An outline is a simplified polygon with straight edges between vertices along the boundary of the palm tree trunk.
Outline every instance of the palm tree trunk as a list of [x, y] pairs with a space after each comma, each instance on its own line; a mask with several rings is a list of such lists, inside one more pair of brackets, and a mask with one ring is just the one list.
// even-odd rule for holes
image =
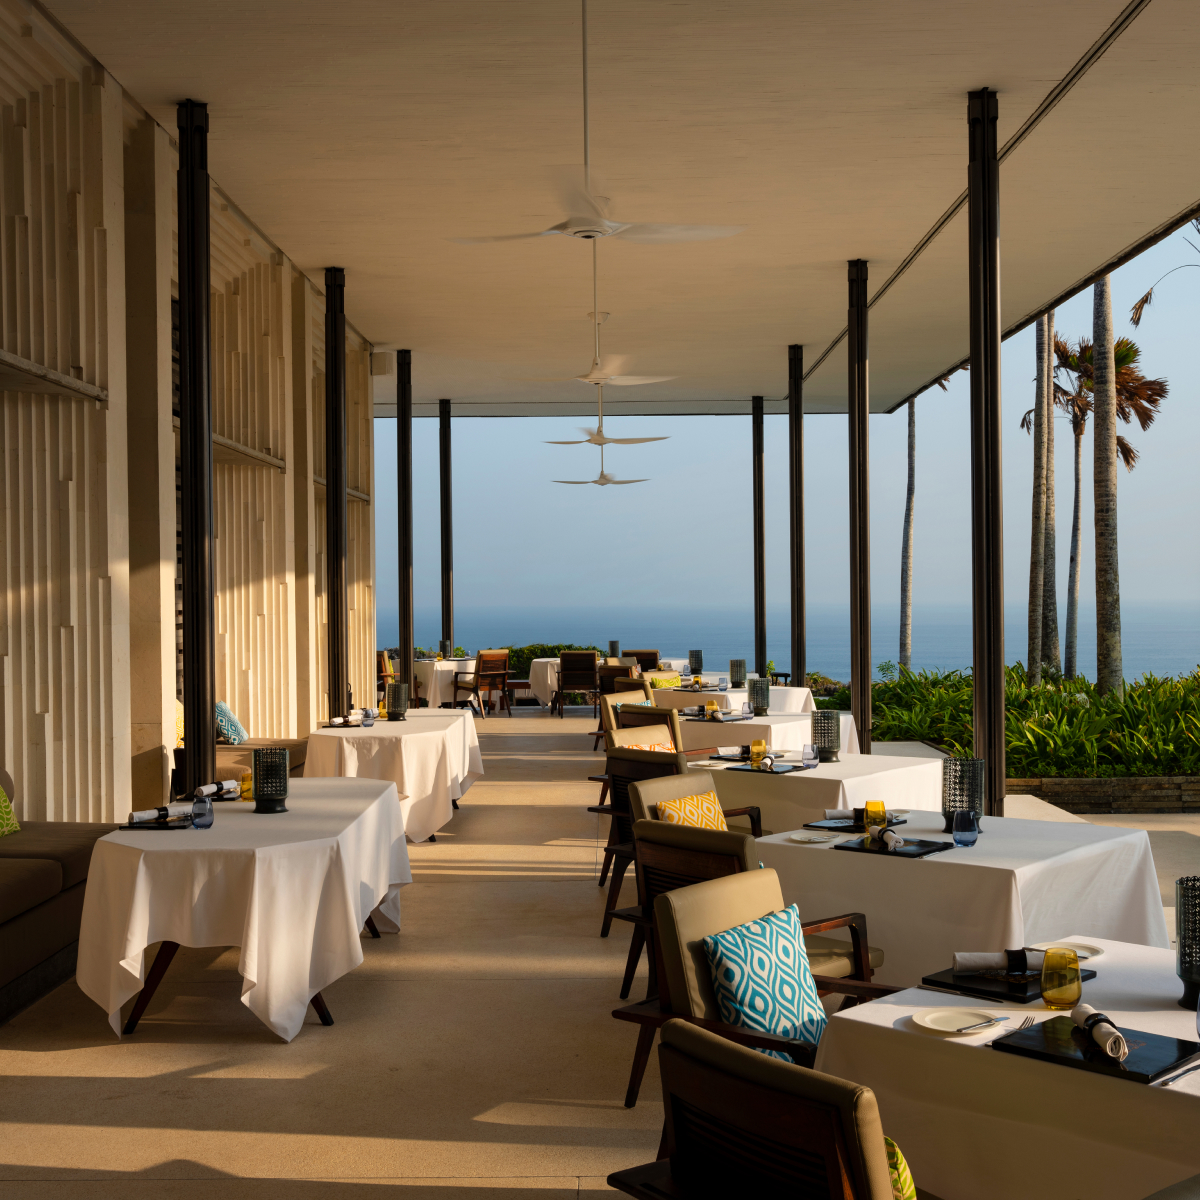
[[1043, 316], [1036, 321], [1036, 380], [1033, 431], [1033, 468], [1030, 571], [1029, 575], [1027, 676], [1030, 686], [1039, 686], [1041, 682], [1042, 648], [1042, 620], [1044, 601], [1045, 504], [1046, 500], [1045, 477], [1046, 449], [1045, 433], [1047, 404], [1046, 389], [1048, 347], [1046, 338], [1047, 318]]
[[909, 400], [908, 425], [908, 470], [906, 503], [902, 536], [902, 550], [900, 592], [900, 632], [899, 665], [911, 669], [912, 634], [913, 527], [914, 523], [915, 471], [916, 429], [915, 397]]
[[1074, 679], [1077, 673], [1077, 629], [1080, 580], [1081, 493], [1082, 471], [1082, 439], [1085, 426], [1081, 420], [1073, 416], [1074, 452], [1074, 497], [1071, 532], [1068, 584], [1064, 672], [1065, 678]]
[[1097, 626], [1097, 686], [1102, 695], [1110, 692], [1123, 693], [1118, 560], [1116, 406], [1116, 378], [1110, 284], [1109, 276], [1105, 276], [1094, 285], [1093, 326], [1094, 419], [1093, 442], [1096, 616]]
[[1054, 368], [1054, 310], [1047, 315], [1046, 347], [1047, 399], [1045, 413], [1045, 489], [1046, 493], [1044, 525], [1045, 532], [1042, 621], [1042, 663], [1057, 673], [1060, 668], [1060, 655], [1057, 600], [1056, 559], [1055, 466], [1054, 457], [1055, 435]]

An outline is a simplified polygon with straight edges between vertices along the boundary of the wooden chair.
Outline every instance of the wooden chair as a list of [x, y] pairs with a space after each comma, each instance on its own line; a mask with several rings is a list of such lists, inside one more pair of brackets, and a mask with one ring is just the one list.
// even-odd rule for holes
[[640, 670], [654, 670], [659, 668], [659, 654], [658, 650], [643, 649], [641, 650], [628, 650], [625, 654], [636, 659]]
[[875, 1096], [869, 1088], [765, 1056], [684, 1021], [671, 1020], [663, 1024], [659, 1060], [666, 1120], [657, 1161], [609, 1174], [609, 1186], [642, 1200], [694, 1197], [804, 1198], [808, 1200], [892, 1200], [893, 1194], [882, 1125]]
[[[615, 682], [620, 681], [628, 682], [634, 679], [634, 667], [629, 665], [597, 665], [596, 673], [597, 679], [598, 699], [601, 707], [605, 697], [615, 694]], [[593, 750], [597, 748], [605, 732], [602, 706], [601, 709], [601, 722], [595, 733]]]
[[[630, 802], [634, 820], [658, 821], [657, 805], [662, 801], [667, 801], [711, 791], [716, 792], [716, 785], [712, 771], [689, 770], [684, 777], [665, 780], [648, 780], [630, 787]], [[734, 817], [747, 817], [752, 837], [763, 837], [760, 810], [758, 806], [748, 806], [735, 809], [722, 808], [727, 822]]]
[[[670, 724], [673, 743], [678, 750], [682, 745], [681, 718], [677, 709], [656, 706], [648, 707], [633, 705], [632, 707], [622, 706], [616, 718], [619, 730], [662, 724]], [[717, 751], [716, 745], [705, 748], [692, 749], [685, 752], [687, 757], [708, 757]], [[713, 727], [714, 731], [722, 728], [714, 723]]]
[[[624, 1106], [634, 1107], [656, 1032], [670, 1017], [679, 1017], [742, 1045], [779, 1051], [803, 1066], [812, 1066], [816, 1047], [803, 1041], [724, 1024], [719, 1015], [702, 939], [785, 908], [776, 871], [762, 868], [661, 893], [654, 901], [654, 938], [657, 957], [658, 998], [614, 1010], [614, 1018], [639, 1024], [639, 1035]], [[860, 913], [853, 913], [801, 924], [805, 937], [847, 927], [851, 934], [850, 953], [856, 968], [854, 978], [836, 978], [813, 973], [819, 994], [839, 993], [861, 999], [875, 999], [904, 989], [870, 982], [872, 972], [866, 935], [866, 917]]]
[[394, 668], [390, 658], [385, 651], [377, 651], [377, 696], [385, 696], [387, 683], [394, 681]]
[[686, 761], [682, 755], [617, 748], [607, 751], [606, 772], [610, 787], [610, 803], [602, 805], [589, 806], [586, 811], [608, 816], [612, 819], [599, 885], [603, 886], [611, 868], [612, 876], [602, 922], [601, 937], [608, 937], [624, 873], [633, 859], [632, 819], [630, 814], [629, 785], [634, 782], [666, 775], [683, 774], [686, 770]]
[[597, 656], [595, 651], [563, 651], [560, 656], [558, 688], [551, 700], [551, 710], [557, 704], [561, 718], [565, 716], [565, 696], [572, 692], [581, 692], [593, 699], [593, 716], [597, 716], [598, 694], [597, 671]]
[[641, 692], [647, 703], [655, 704], [655, 691], [649, 682], [636, 678], [626, 678], [616, 677], [614, 681], [614, 693], [618, 695], [625, 692]]
[[511, 719], [513, 711], [509, 702], [507, 685], [509, 649], [481, 651], [476, 655], [474, 672], [455, 672], [452, 707], [457, 707], [460, 692], [473, 696], [478, 705], [481, 719], [486, 718], [487, 707], [482, 698], [482, 692], [499, 690], [498, 712], [500, 707], [506, 708]]
[[[648, 950], [649, 983], [646, 1000], [657, 996], [657, 977], [653, 933], [653, 904], [657, 896], [668, 890], [751, 869], [757, 869], [758, 861], [754, 837], [739, 831], [724, 831], [671, 824], [658, 820], [636, 819], [637, 805], [632, 796], [639, 786], [635, 784], [630, 787], [632, 809], [634, 813], [633, 834], [638, 900], [637, 907], [616, 910], [613, 917], [633, 923], [633, 931], [620, 997], [627, 999], [643, 948]], [[669, 783], [683, 783], [679, 777], [669, 777]]]

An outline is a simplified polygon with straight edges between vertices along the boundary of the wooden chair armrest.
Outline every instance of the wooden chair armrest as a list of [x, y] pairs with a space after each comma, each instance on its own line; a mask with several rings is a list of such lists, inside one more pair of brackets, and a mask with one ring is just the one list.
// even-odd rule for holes
[[831, 992], [858, 997], [863, 1000], [879, 998], [906, 990], [904, 987], [866, 982], [849, 978], [836, 978], [818, 975], [814, 975], [813, 978], [819, 992]]
[[864, 913], [850, 913], [813, 922], [802, 923], [802, 934], [819, 933], [838, 928], [849, 928], [851, 935], [851, 954], [854, 965], [854, 974], [850, 977], [867, 983], [872, 977], [873, 971], [870, 965], [866, 918]]
[[615, 815], [613, 807], [610, 803], [603, 805], [597, 805], [589, 806], [585, 809], [588, 812], [611, 816]]
[[723, 810], [725, 817], [748, 815], [750, 819], [751, 828], [753, 836], [757, 838], [762, 837], [761, 817], [760, 808], [756, 806], [748, 806], [743, 808]]
[[816, 1047], [810, 1043], [773, 1034], [729, 1025], [723, 1022], [663, 1011], [656, 1001], [626, 1006], [612, 1011], [613, 1018], [639, 1023], [660, 1026], [669, 1020], [678, 1019], [715, 1033], [735, 1043], [755, 1048], [775, 1050], [786, 1054], [800, 1065], [811, 1067], [815, 1061]]
[[606, 774], [591, 776], [587, 777], [588, 781], [603, 783], [610, 782], [610, 776]]

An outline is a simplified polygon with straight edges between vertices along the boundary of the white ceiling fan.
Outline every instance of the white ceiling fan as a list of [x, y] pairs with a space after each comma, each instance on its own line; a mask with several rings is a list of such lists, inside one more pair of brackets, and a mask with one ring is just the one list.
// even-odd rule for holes
[[582, 178], [569, 179], [560, 199], [569, 215], [562, 221], [542, 231], [503, 235], [457, 238], [452, 240], [465, 244], [482, 244], [562, 235], [591, 240], [613, 237], [636, 243], [663, 244], [721, 239], [741, 232], [746, 226], [689, 225], [615, 221], [609, 215], [609, 197], [594, 194], [590, 157], [590, 122], [587, 0], [582, 0], [583, 162]]
[[[601, 469], [599, 475], [596, 479], [583, 481], [575, 480], [555, 480], [556, 483], [572, 485], [586, 485], [590, 484], [598, 486], [625, 485], [649, 481], [646, 479], [632, 479], [628, 480], [616, 479], [604, 470], [604, 445], [600, 443], [601, 459]], [[568, 443], [555, 443], [559, 445]]]
[[639, 444], [661, 440], [668, 440], [667, 435], [654, 437], [630, 438], [609, 438], [603, 432], [603, 382], [598, 385], [598, 426], [594, 429], [581, 426], [580, 431], [588, 435], [583, 439], [559, 441], [547, 441], [546, 444], [565, 445], [588, 444], [596, 445], [602, 447], [609, 444], [621, 444], [626, 445]]

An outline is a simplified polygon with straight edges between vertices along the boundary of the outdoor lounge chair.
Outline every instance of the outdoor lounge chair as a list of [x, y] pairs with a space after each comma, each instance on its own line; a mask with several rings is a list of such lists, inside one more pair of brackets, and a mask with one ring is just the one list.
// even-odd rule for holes
[[609, 1174], [609, 1186], [643, 1200], [663, 1200], [667, 1197], [806, 1197], [815, 1200], [892, 1200], [893, 1191], [883, 1130], [876, 1098], [869, 1088], [762, 1055], [682, 1020], [665, 1022], [659, 1054], [665, 1123], [657, 1161]]
[[[624, 1106], [634, 1107], [657, 1029], [675, 1015], [740, 1044], [782, 1052], [801, 1065], [812, 1066], [816, 1047], [806, 1042], [726, 1024], [721, 1020], [701, 939], [782, 910], [785, 906], [777, 874], [772, 868], [744, 872], [664, 892], [654, 902], [655, 941], [659, 998], [613, 1010], [614, 1018], [639, 1024], [639, 1035]], [[843, 928], [849, 929], [856, 977], [836, 978], [812, 972], [819, 994], [839, 993], [862, 999], [874, 999], [904, 989], [870, 982], [871, 970], [866, 933], [866, 917], [860, 912], [801, 924], [806, 943], [810, 935]]]

